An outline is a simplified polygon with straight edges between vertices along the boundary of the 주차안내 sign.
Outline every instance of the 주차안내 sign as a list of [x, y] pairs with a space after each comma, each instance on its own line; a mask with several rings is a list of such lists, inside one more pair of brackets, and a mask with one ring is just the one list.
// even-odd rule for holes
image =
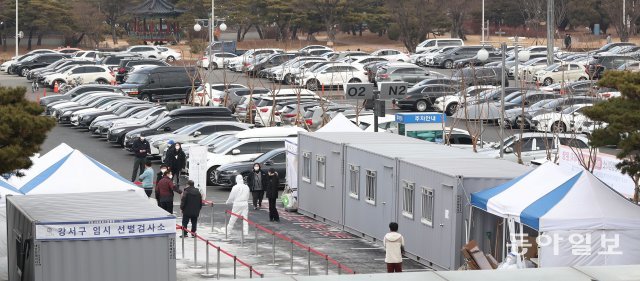
[[[635, 185], [630, 177], [622, 173], [616, 166], [621, 161], [615, 157], [615, 156], [598, 152], [596, 155], [595, 164], [593, 171], [593, 175], [625, 197], [629, 198], [633, 198], [633, 194]], [[585, 158], [584, 162], [587, 163], [589, 156], [589, 151], [586, 149], [581, 150], [576, 148], [572, 148], [568, 146], [561, 145], [559, 149], [559, 165], [574, 170], [583, 170], [579, 157]]]
[[398, 113], [394, 116], [396, 116], [396, 123], [406, 124], [427, 123], [442, 123], [446, 120], [442, 113]]
[[131, 238], [175, 234], [175, 218], [171, 217], [165, 217], [161, 218], [154, 218], [135, 220], [104, 220], [80, 222], [40, 222], [36, 223], [36, 240], [95, 240], [100, 239]]

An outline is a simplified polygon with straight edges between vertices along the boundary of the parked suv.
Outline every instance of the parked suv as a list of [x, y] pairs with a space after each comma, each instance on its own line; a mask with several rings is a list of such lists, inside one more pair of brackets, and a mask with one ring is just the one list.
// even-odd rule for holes
[[134, 54], [138, 54], [143, 57], [145, 58], [154, 59], [158, 59], [162, 57], [162, 53], [157, 47], [148, 45], [137, 45], [139, 46], [135, 46], [129, 47], [126, 51], [126, 52]]
[[375, 81], [376, 83], [387, 82], [406, 82], [410, 85], [413, 85], [425, 79], [432, 77], [429, 71], [423, 69], [414, 65], [408, 64], [403, 64], [401, 65], [388, 65], [388, 66], [379, 68], [376, 73]]
[[586, 67], [586, 71], [589, 76], [592, 80], [600, 79], [602, 76], [604, 71], [610, 69], [616, 69], [620, 66], [628, 62], [635, 61], [634, 57], [619, 55], [595, 55]]
[[229, 187], [236, 184], [235, 179], [236, 175], [242, 175], [246, 182], [247, 175], [253, 171], [254, 163], [259, 163], [265, 170], [273, 168], [276, 172], [280, 180], [281, 185], [285, 184], [286, 180], [286, 148], [278, 148], [264, 153], [252, 161], [237, 162], [223, 165], [218, 168], [214, 179], [216, 184]]
[[485, 49], [491, 53], [494, 49], [490, 46], [462, 46], [449, 50], [448, 52], [438, 55], [433, 58], [434, 65], [441, 68], [445, 68], [450, 69], [454, 67], [454, 61], [463, 59], [471, 58], [477, 55], [478, 51], [482, 49]]
[[29, 71], [33, 69], [45, 67], [57, 61], [67, 57], [68, 56], [63, 54], [57, 53], [45, 53], [47, 54], [36, 55], [33, 59], [26, 61], [21, 62], [14, 65], [17, 74], [20, 76], [26, 77]]
[[464, 44], [463, 40], [462, 39], [454, 38], [440, 38], [438, 39], [429, 39], [424, 41], [417, 45], [416, 50], [416, 52], [427, 51], [432, 49], [441, 48], [447, 46], [463, 46]]
[[131, 96], [137, 97], [140, 99], [148, 101], [169, 100], [179, 100], [188, 99], [191, 93], [192, 87], [192, 79], [195, 79], [194, 83], [197, 88], [200, 84], [200, 80], [198, 79], [197, 72], [194, 68], [176, 67], [164, 67], [161, 66], [153, 68], [145, 68], [130, 74], [125, 83], [120, 86], [124, 92]]
[[116, 74], [116, 82], [120, 83], [124, 82], [126, 76], [131, 70], [133, 66], [140, 65], [146, 65], [165, 66], [169, 66], [169, 64], [163, 61], [155, 59], [125, 59], [120, 62]]

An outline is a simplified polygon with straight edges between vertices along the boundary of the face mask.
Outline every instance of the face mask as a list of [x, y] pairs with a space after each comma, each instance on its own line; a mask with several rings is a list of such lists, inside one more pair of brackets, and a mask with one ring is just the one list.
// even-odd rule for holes
[[163, 169], [165, 168], [159, 170], [163, 173], [166, 172], [167, 169]]
[[256, 165], [254, 168], [255, 171], [258, 171], [259, 169], [258, 165], [257, 167]]
[[140, 140], [143, 141], [146, 139], [144, 137], [140, 137]]
[[176, 146], [176, 149], [180, 149], [180, 146]]
[[169, 176], [168, 174], [168, 178], [172, 179], [173, 177], [174, 176], [170, 174]]

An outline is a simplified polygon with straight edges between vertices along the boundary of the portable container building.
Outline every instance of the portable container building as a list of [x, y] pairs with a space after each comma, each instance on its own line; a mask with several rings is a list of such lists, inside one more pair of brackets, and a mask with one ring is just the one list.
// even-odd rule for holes
[[[456, 270], [463, 262], [460, 250], [466, 242], [466, 232], [469, 227], [470, 193], [494, 187], [527, 173], [531, 168], [505, 160], [474, 158], [459, 159], [451, 158], [408, 158], [398, 160], [397, 182], [399, 195], [396, 204], [397, 221], [405, 238], [407, 252], [419, 261], [434, 268]], [[476, 242], [488, 253], [493, 249], [490, 241], [496, 239], [496, 222], [494, 218], [480, 214], [475, 214], [473, 232], [469, 237], [486, 238]]]
[[343, 175], [344, 167], [343, 163], [345, 146], [349, 144], [386, 144], [407, 143], [426, 144], [426, 142], [389, 133], [345, 132], [329, 132], [325, 133], [315, 132], [313, 133], [301, 133], [298, 137], [298, 199], [300, 212], [341, 226], [344, 221], [344, 179]]
[[175, 217], [131, 191], [117, 192], [7, 196], [7, 215], [9, 270], [9, 280], [38, 281], [101, 281], [124, 280], [153, 281], [176, 281], [175, 242]]

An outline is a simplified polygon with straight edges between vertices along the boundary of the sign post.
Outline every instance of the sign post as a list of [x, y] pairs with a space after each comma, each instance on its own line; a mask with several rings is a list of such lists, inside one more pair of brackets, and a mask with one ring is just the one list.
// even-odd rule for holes
[[378, 128], [378, 110], [377, 96], [374, 92], [372, 83], [347, 83], [344, 85], [345, 97], [347, 99], [360, 99], [369, 100], [374, 99], [374, 132], [377, 132]]

